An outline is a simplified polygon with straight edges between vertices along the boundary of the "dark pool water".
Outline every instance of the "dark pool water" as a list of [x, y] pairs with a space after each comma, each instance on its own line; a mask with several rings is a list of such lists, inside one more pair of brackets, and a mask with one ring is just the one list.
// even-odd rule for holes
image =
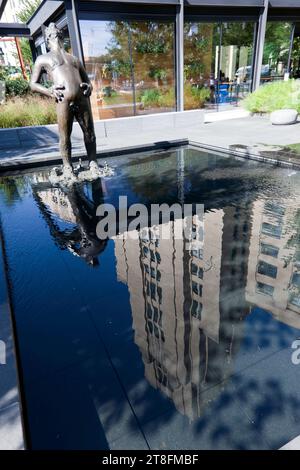
[[[278, 448], [300, 433], [300, 342], [300, 260], [300, 173], [192, 149], [180, 149], [165, 152], [110, 159], [116, 170], [115, 176], [66, 191], [51, 187], [47, 181], [49, 168], [0, 179], [0, 207], [21, 363], [21, 376], [25, 399], [24, 408], [30, 447], [37, 449], [251, 449]], [[194, 203], [204, 204], [204, 218], [193, 223], [196, 234], [188, 250], [187, 239], [154, 240], [152, 228], [131, 240], [125, 232], [105, 242], [96, 237], [96, 207], [105, 202], [117, 207], [119, 195], [127, 195], [128, 203]], [[174, 233], [178, 219], [169, 223]]]

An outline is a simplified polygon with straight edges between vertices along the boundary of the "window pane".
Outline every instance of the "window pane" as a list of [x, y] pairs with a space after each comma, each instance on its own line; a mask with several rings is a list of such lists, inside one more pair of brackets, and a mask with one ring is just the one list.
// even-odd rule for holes
[[277, 276], [277, 267], [263, 261], [259, 261], [257, 269], [258, 273], [269, 277], [275, 279]]
[[186, 22], [184, 30], [184, 42], [185, 62], [184, 66], [185, 78], [185, 109], [192, 109], [204, 107], [211, 107], [217, 104], [235, 104], [250, 92], [253, 72], [252, 68], [254, 43], [254, 22], [210, 23]]
[[264, 243], [261, 243], [261, 253], [266, 255], [269, 256], [276, 258], [278, 257], [279, 250], [280, 249], [272, 245]]
[[280, 239], [281, 235], [282, 227], [264, 222], [262, 224], [262, 233], [271, 237], [277, 238]]
[[133, 21], [104, 21], [80, 20], [80, 24], [86, 69], [93, 84], [94, 90], [91, 101], [94, 117], [98, 119], [104, 119], [175, 110], [175, 70], [174, 47], [174, 23]]
[[215, 80], [218, 76], [218, 58], [216, 54], [217, 49], [220, 39], [220, 28], [218, 24], [211, 23], [186, 22], [184, 26], [184, 72], [185, 80], [184, 93], [185, 109], [198, 109], [203, 107], [207, 104], [214, 104], [215, 100]]
[[257, 282], [256, 286], [256, 290], [261, 293], [267, 295], [272, 296], [274, 291], [274, 287], [260, 282]]
[[252, 69], [254, 36], [254, 23], [250, 22], [236, 22], [232, 23], [223, 23], [222, 28], [222, 42], [220, 64], [220, 81], [228, 86], [226, 98], [226, 102], [236, 102], [244, 97], [251, 91], [252, 77], [253, 73]]
[[288, 71], [288, 62], [290, 42], [292, 27], [292, 23], [280, 22], [268, 22], [267, 26], [266, 33], [263, 57], [263, 63], [261, 77], [261, 84], [275, 80], [280, 80], [284, 78], [284, 74]]
[[136, 106], [135, 113], [139, 115], [160, 112], [175, 111], [175, 74], [174, 51], [174, 24], [161, 22], [152, 21], [140, 22], [131, 22], [132, 54], [132, 58], [134, 66], [134, 74], [135, 96]]
[[94, 89], [91, 97], [91, 101], [93, 113], [95, 119], [106, 119], [116, 117], [129, 116], [133, 115], [133, 96], [131, 66], [129, 51], [129, 28], [127, 23], [122, 21], [99, 21], [81, 20], [80, 24], [86, 69]]

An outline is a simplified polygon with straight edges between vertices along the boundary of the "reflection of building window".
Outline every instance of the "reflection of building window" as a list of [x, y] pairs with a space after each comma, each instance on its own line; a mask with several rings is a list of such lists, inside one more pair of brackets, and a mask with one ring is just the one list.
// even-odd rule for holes
[[274, 287], [264, 283], [258, 282], [257, 281], [256, 288], [257, 292], [261, 293], [266, 295], [273, 296], [274, 288]]
[[289, 303], [295, 306], [300, 308], [300, 293], [290, 293], [289, 296]]
[[282, 230], [281, 226], [279, 226], [271, 224], [265, 222], [263, 223], [262, 224], [262, 228], [261, 232], [264, 234], [274, 238], [280, 239]]
[[257, 268], [257, 272], [260, 274], [267, 276], [271, 278], [276, 279], [277, 275], [277, 267], [263, 261], [259, 261]]
[[155, 284], [151, 282], [150, 284], [151, 298], [154, 300], [156, 300], [156, 288]]
[[202, 303], [198, 302], [195, 300], [193, 300], [192, 303], [191, 313], [193, 317], [199, 320], [201, 320], [202, 306], [203, 308]]
[[191, 266], [191, 271], [193, 275], [195, 275], [201, 279], [203, 279], [203, 268], [200, 267], [194, 263], [192, 263]]
[[273, 215], [275, 215], [281, 217], [285, 214], [285, 208], [273, 202], [266, 202], [264, 206], [264, 213], [269, 212]]
[[148, 302], [147, 301], [146, 314], [148, 319], [151, 320], [152, 320], [160, 326], [161, 326], [162, 320], [162, 311], [155, 306], [153, 306]]
[[162, 299], [162, 288], [158, 286], [157, 288], [157, 292], [159, 301], [160, 303]]
[[293, 285], [299, 287], [300, 287], [300, 273], [295, 272], [294, 274], [293, 272], [292, 283]]
[[150, 258], [153, 263], [155, 260], [156, 260], [154, 251], [152, 250], [150, 250]]
[[[154, 267], [151, 267], [151, 275], [152, 279], [157, 279], [155, 280], [160, 281], [161, 277], [161, 273], [158, 269], [157, 271]], [[149, 273], [149, 267], [147, 272]]]
[[192, 249], [191, 253], [193, 257], [195, 257], [201, 260], [203, 259], [203, 249]]
[[143, 246], [143, 256], [146, 257], [148, 256], [149, 250], [146, 246]]
[[202, 295], [202, 285], [196, 282], [192, 281], [192, 289], [194, 293], [201, 297]]
[[278, 257], [279, 250], [280, 249], [270, 244], [262, 243], [261, 244], [261, 254], [262, 254], [276, 258]]

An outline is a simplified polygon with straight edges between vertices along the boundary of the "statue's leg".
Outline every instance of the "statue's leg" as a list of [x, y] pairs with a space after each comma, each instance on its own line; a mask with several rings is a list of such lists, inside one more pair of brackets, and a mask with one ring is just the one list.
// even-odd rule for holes
[[74, 117], [74, 113], [68, 102], [62, 102], [57, 104], [57, 115], [59, 135], [60, 149], [61, 155], [63, 162], [64, 167], [72, 169], [71, 150], [71, 135], [73, 124]]
[[96, 138], [94, 128], [93, 118], [91, 109], [90, 100], [84, 97], [76, 106], [75, 116], [83, 132], [85, 145], [89, 161], [96, 161]]

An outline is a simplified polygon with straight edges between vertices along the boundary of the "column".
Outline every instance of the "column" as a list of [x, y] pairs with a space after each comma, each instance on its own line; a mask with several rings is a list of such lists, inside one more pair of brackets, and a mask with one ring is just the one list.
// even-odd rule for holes
[[255, 55], [254, 68], [253, 79], [253, 83], [252, 87], [253, 91], [257, 89], [260, 85], [261, 72], [262, 68], [263, 55], [265, 39], [266, 30], [269, 4], [269, 0], [264, 0], [264, 7], [262, 12], [260, 15], [257, 34], [256, 40]]
[[79, 25], [78, 16], [77, 2], [74, 0], [64, 0], [66, 12], [67, 21], [69, 32], [72, 50], [73, 55], [78, 57], [83, 64], [84, 62], [83, 51], [82, 47], [80, 29]]
[[184, 0], [179, 0], [181, 4], [177, 6], [176, 17], [176, 28], [175, 32], [176, 38], [176, 111], [184, 111], [184, 4]]

